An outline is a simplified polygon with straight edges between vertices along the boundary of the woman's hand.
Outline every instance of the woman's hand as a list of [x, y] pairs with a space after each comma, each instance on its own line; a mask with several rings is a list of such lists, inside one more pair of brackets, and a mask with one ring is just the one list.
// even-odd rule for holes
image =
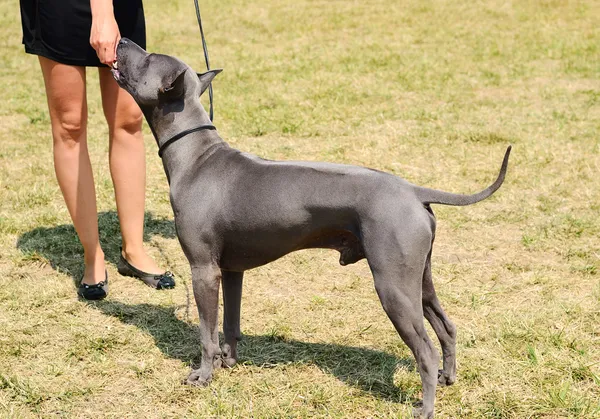
[[91, 0], [92, 20], [92, 24], [90, 38], [90, 44], [95, 49], [99, 59], [101, 62], [110, 66], [116, 59], [116, 46], [121, 37], [119, 29], [114, 16], [112, 0]]

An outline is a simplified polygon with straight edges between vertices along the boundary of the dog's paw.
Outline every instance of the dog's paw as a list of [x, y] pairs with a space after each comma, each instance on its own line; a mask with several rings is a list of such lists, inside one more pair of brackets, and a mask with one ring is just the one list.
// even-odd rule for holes
[[438, 370], [438, 384], [441, 386], [449, 386], [455, 383], [456, 379], [456, 375], [454, 374], [450, 374], [446, 373], [442, 370]]
[[213, 368], [216, 369], [221, 368], [223, 363], [223, 360], [221, 354], [213, 359]]
[[422, 401], [418, 401], [420, 402], [415, 403], [412, 412], [413, 418], [422, 419], [433, 419], [434, 415], [433, 411], [432, 411], [428, 413], [424, 413], [422, 405]]
[[231, 346], [226, 343], [222, 346], [221, 351], [222, 351], [221, 356], [223, 362], [223, 366], [226, 367], [230, 368], [234, 366], [237, 362], [236, 358], [233, 353]]
[[184, 383], [185, 384], [202, 387], [208, 386], [212, 380], [212, 376], [204, 377], [200, 370], [199, 369], [197, 370], [192, 370], [188, 376]]
[[226, 357], [224, 356], [222, 360], [223, 362], [223, 366], [229, 368], [230, 368], [234, 367], [237, 362], [238, 361], [234, 358], [230, 357]]

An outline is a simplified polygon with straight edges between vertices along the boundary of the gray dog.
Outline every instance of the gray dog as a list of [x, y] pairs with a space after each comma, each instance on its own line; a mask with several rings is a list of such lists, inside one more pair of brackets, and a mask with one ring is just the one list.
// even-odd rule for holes
[[[207, 384], [211, 380], [214, 367], [235, 365], [237, 357], [237, 342], [241, 339], [240, 320], [243, 271], [266, 264], [296, 250], [311, 248], [327, 248], [339, 251], [341, 266], [366, 258], [373, 275], [376, 290], [384, 309], [399, 334], [415, 356], [423, 387], [423, 406], [415, 410], [415, 416], [433, 417], [436, 384], [451, 385], [456, 379], [456, 329], [443, 310], [436, 296], [432, 280], [430, 259], [436, 224], [430, 204], [470, 205], [489, 197], [502, 185], [506, 172], [510, 148], [506, 152], [498, 178], [490, 187], [474, 195], [459, 195], [416, 186], [396, 176], [367, 168], [339, 164], [270, 161], [233, 149], [221, 139], [198, 99], [221, 69], [198, 74], [180, 60], [166, 55], [150, 54], [129, 40], [122, 38], [117, 49], [118, 61], [111, 70], [118, 84], [129, 92], [140, 106], [155, 137], [170, 186], [170, 194], [178, 239], [191, 266], [193, 289], [199, 313], [202, 356], [200, 368], [191, 372], [186, 381], [191, 384]], [[430, 322], [441, 344], [443, 355], [443, 369], [438, 372], [439, 354], [425, 331], [423, 316]], [[218, 296], [222, 284], [224, 307], [224, 344], [220, 348], [218, 337]]]

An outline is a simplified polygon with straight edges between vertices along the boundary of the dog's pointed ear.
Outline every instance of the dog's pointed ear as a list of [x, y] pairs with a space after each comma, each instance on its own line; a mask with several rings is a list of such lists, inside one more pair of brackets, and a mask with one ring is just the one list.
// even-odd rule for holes
[[208, 71], [204, 73], [197, 73], [200, 83], [201, 87], [200, 96], [210, 85], [210, 84], [216, 75], [223, 71], [223, 69], [214, 69]]
[[188, 69], [183, 69], [173, 78], [166, 79], [163, 85], [159, 90], [159, 91], [163, 97], [177, 98], [183, 95], [184, 91], [184, 82], [186, 71]]

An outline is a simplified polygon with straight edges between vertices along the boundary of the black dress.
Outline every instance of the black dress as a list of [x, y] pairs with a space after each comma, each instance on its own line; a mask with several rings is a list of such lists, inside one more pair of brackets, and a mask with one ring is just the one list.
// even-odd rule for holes
[[[23, 33], [23, 42], [26, 52], [48, 58], [63, 64], [82, 66], [104, 66], [99, 60], [95, 51], [89, 44], [92, 19], [90, 4], [90, 0], [20, 0], [20, 4]], [[122, 37], [127, 37], [142, 47], [146, 49], [145, 23], [142, 0], [113, 0], [114, 14]]]

